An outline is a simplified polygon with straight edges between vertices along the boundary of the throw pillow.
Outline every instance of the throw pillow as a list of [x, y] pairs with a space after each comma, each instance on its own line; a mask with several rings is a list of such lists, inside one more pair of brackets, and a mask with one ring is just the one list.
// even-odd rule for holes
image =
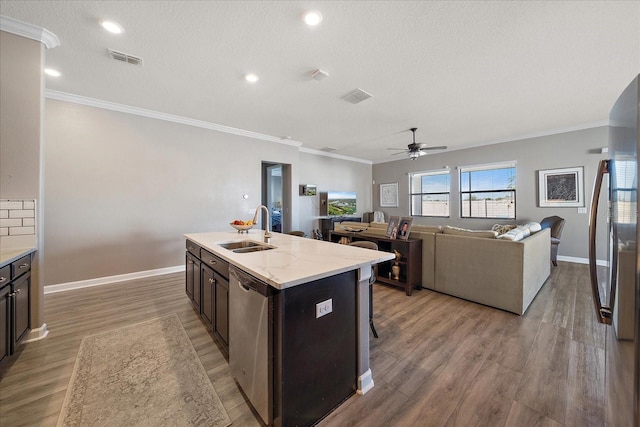
[[519, 241], [523, 239], [525, 237], [523, 232], [522, 229], [516, 228], [515, 228], [497, 237], [499, 239], [509, 240], [514, 241]]
[[531, 233], [532, 234], [541, 230], [541, 226], [539, 223], [535, 222], [530, 222], [526, 224], [525, 223], [523, 227], [528, 228]]
[[446, 226], [443, 231], [444, 234], [448, 234], [455, 235], [471, 237], [488, 238], [495, 239], [498, 235], [497, 231], [489, 230], [470, 230], [456, 227]]
[[500, 235], [504, 234], [513, 229], [517, 226], [516, 225], [512, 225], [506, 224], [508, 225], [495, 224], [492, 228], [492, 230], [497, 232], [499, 236]]

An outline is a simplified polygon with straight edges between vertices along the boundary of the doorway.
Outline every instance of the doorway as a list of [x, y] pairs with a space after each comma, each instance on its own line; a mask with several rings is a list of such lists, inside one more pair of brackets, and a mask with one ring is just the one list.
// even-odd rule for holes
[[[291, 180], [290, 176], [291, 166], [286, 164], [262, 162], [262, 204], [267, 207], [270, 213], [271, 221], [271, 230], [274, 232], [289, 232], [291, 221], [290, 215], [291, 209], [291, 195], [290, 184]], [[263, 225], [265, 220], [263, 215]]]

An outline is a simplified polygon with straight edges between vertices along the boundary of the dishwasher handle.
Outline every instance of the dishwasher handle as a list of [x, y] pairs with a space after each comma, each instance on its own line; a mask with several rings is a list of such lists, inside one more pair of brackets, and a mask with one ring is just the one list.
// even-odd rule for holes
[[230, 277], [237, 281], [240, 288], [245, 292], [254, 291], [263, 296], [271, 296], [275, 293], [275, 289], [270, 285], [234, 265], [229, 265], [229, 271]]

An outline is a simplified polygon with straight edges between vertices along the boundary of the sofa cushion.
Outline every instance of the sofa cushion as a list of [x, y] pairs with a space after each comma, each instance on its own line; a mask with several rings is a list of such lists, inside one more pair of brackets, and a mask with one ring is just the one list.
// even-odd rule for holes
[[498, 235], [497, 231], [489, 230], [471, 230], [455, 227], [445, 226], [442, 233], [446, 234], [457, 235], [462, 236], [484, 238], [488, 238], [495, 239]]
[[443, 227], [442, 226], [438, 226], [424, 225], [413, 224], [411, 230], [411, 232], [422, 232], [441, 233], [443, 229]]

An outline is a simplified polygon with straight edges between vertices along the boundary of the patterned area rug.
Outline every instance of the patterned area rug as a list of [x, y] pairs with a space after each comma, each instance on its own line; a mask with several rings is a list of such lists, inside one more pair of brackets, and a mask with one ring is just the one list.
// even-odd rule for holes
[[173, 315], [83, 338], [57, 426], [229, 426], [231, 421], [212, 385], [178, 317]]

